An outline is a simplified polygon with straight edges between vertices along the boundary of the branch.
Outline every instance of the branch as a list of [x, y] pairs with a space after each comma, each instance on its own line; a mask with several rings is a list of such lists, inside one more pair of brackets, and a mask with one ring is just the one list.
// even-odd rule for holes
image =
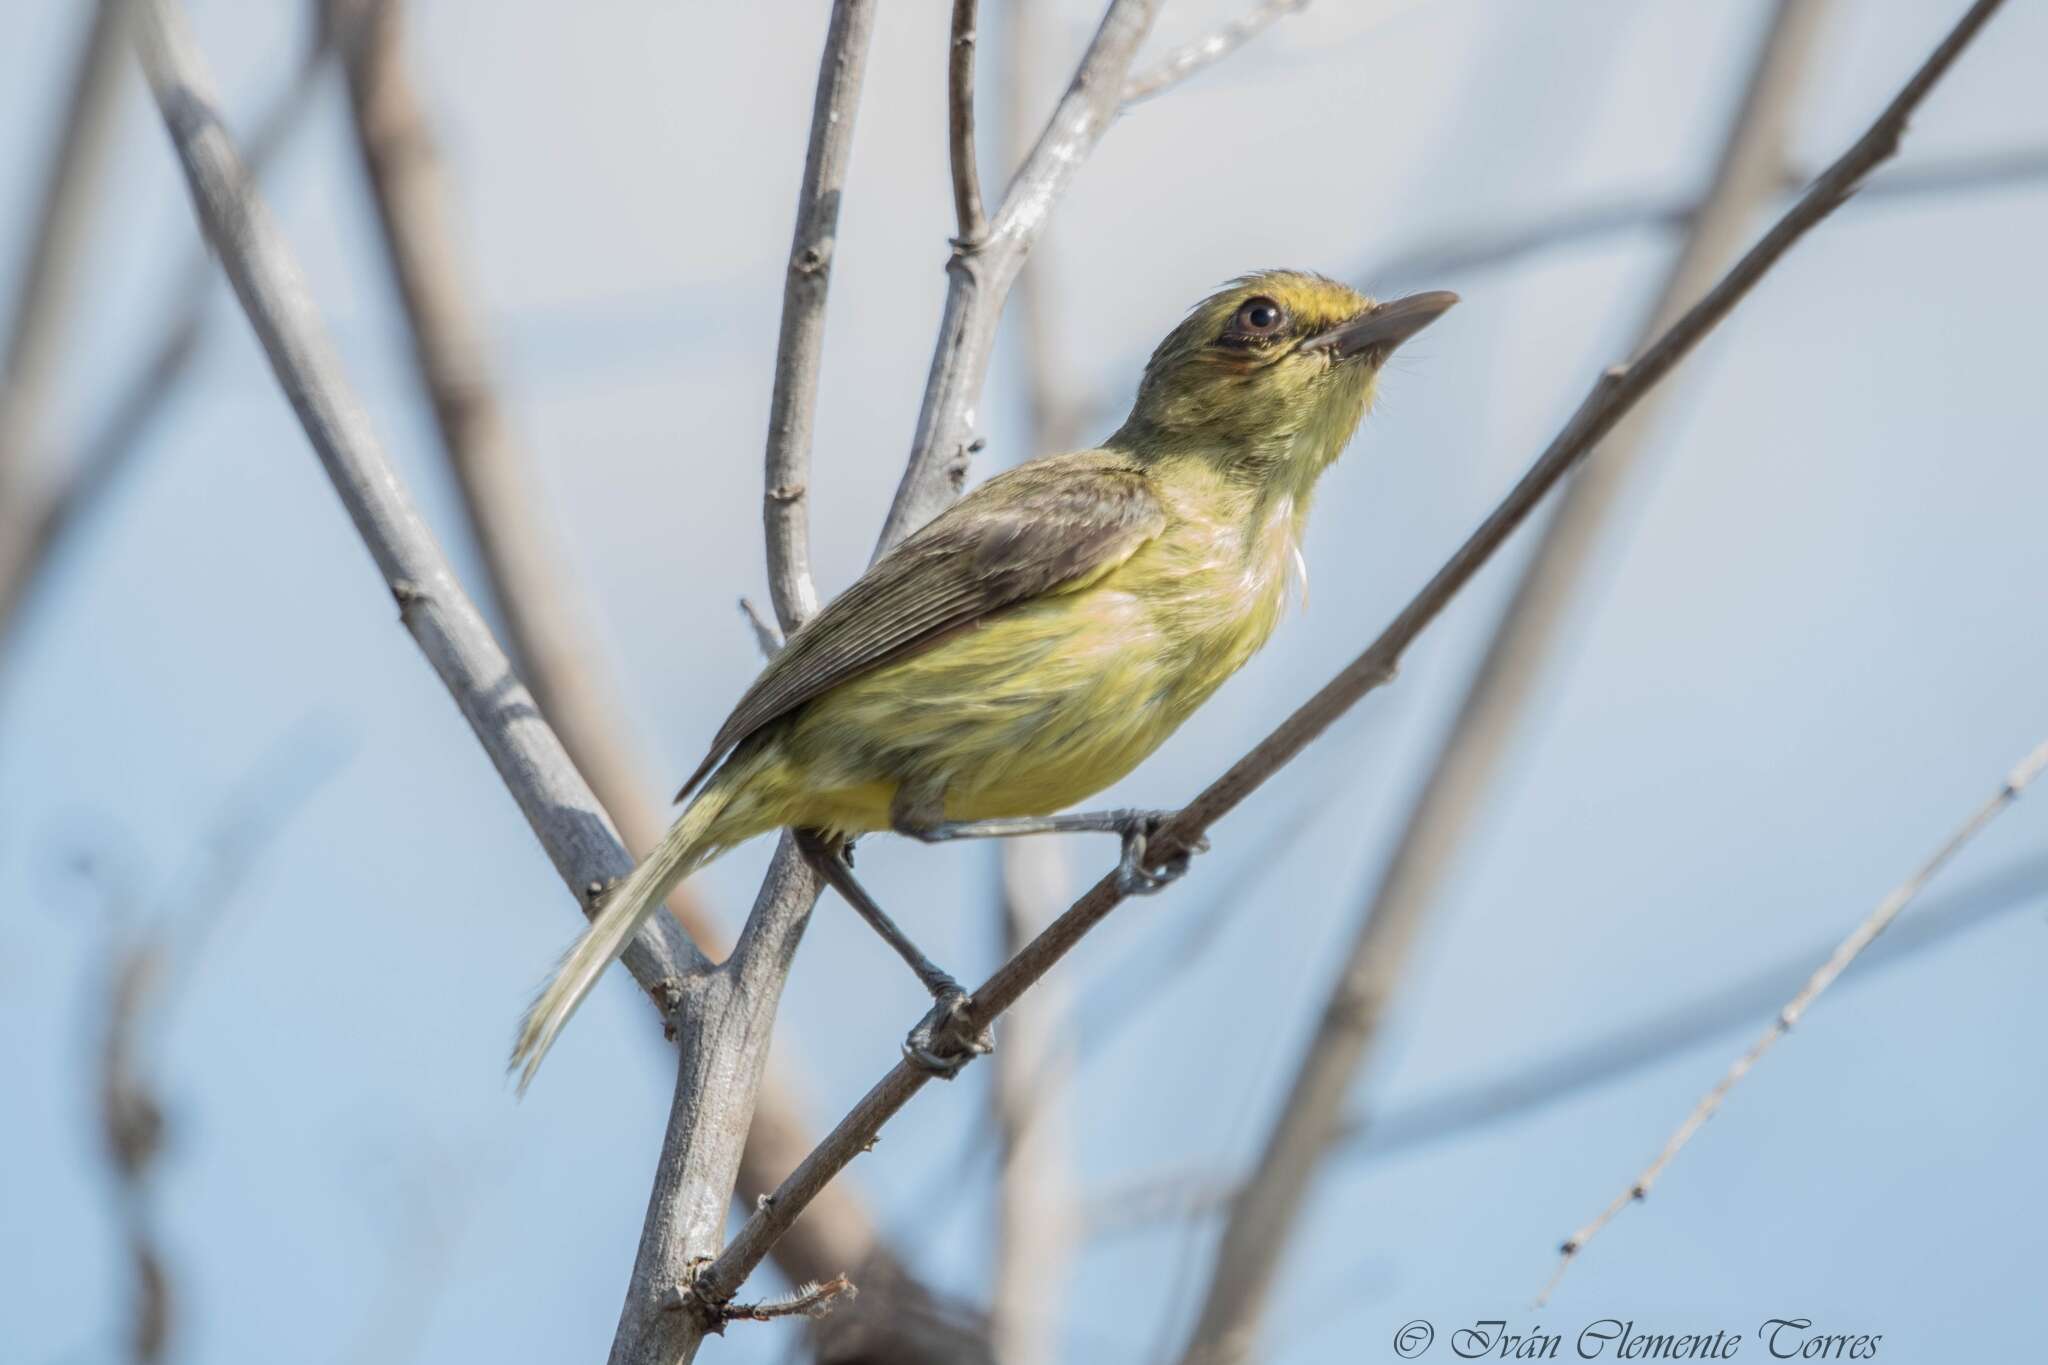
[[[1007, 1021], [983, 1120], [995, 1139], [995, 1223], [989, 1323], [994, 1356], [1005, 1365], [1052, 1365], [1062, 1357], [1060, 1328], [1077, 1227], [1074, 1181], [1066, 1148], [1075, 1054], [1063, 1027], [1072, 1003], [1068, 992], [1054, 984], [1021, 1002]], [[1019, 950], [1060, 912], [1072, 895], [1067, 852], [1056, 840], [1001, 840], [991, 864], [997, 875], [993, 901], [1005, 957]], [[1025, 394], [1021, 449], [1034, 453], [1070, 449], [1060, 423], [1059, 385], [1051, 339], [1046, 244], [1026, 267], [1016, 286], [1016, 320], [1023, 340], [1018, 377]], [[1040, 15], [1027, 4], [1006, 7], [1003, 129], [1006, 161], [1017, 161], [1032, 136], [1023, 92], [1032, 85]]]
[[[626, 1300], [611, 1352], [612, 1365], [660, 1365], [692, 1359], [705, 1334], [723, 1329], [730, 1296], [711, 1306], [692, 1290], [698, 1268], [718, 1246], [724, 1219], [711, 1216], [713, 1200], [726, 1201], [743, 1169], [764, 1190], [786, 1156], [771, 1167], [755, 1158], [740, 1166], [734, 1136], [748, 1132], [786, 974], [820, 890], [820, 878], [784, 833], [741, 939], [718, 981], [728, 989], [682, 1003], [699, 1025], [686, 1036], [671, 1113]], [[764, 509], [768, 574], [775, 610], [787, 634], [799, 629], [818, 606], [809, 568], [805, 498], [830, 269], [858, 99], [875, 18], [874, 0], [837, 0], [825, 39], [787, 278], [766, 452]], [[965, 1340], [933, 1310], [933, 1299], [877, 1247], [872, 1228], [861, 1247], [847, 1234], [843, 1209], [836, 1241], [848, 1244], [838, 1266], [811, 1266], [812, 1275], [840, 1285], [849, 1262], [898, 1289], [886, 1299], [871, 1295], [866, 1308], [837, 1330], [851, 1338], [871, 1333], [881, 1319], [906, 1328], [894, 1358], [937, 1362], [972, 1358], [980, 1347], [970, 1333]], [[841, 1347], [821, 1338], [820, 1355], [830, 1359]], [[782, 1146], [796, 1147], [794, 1130], [784, 1129]], [[916, 1331], [926, 1320], [941, 1324], [936, 1331]], [[829, 1227], [814, 1248], [835, 1240]], [[749, 1142], [750, 1159], [767, 1144]]]
[[1117, 112], [1122, 84], [1135, 50], [1151, 26], [1161, 0], [1112, 0], [1066, 93], [1010, 186], [982, 241], [957, 245], [948, 262], [948, 292], [909, 460], [878, 541], [878, 553], [928, 521], [962, 486], [975, 444], [970, 438], [971, 410], [985, 383], [1003, 304], [1055, 201], [1064, 193]]
[[1120, 96], [1125, 107], [1152, 97], [1229, 56], [1278, 20], [1305, 9], [1310, 0], [1261, 0], [1250, 12], [1179, 48], [1155, 66], [1128, 78]]
[[[608, 808], [618, 813], [630, 848], [644, 854], [667, 826], [635, 746], [619, 727], [620, 707], [591, 664], [593, 648], [580, 624], [590, 613], [570, 596], [556, 539], [543, 519], [528, 476], [529, 460], [502, 400], [451, 218], [450, 199], [425, 113], [408, 73], [399, 5], [381, 0], [327, 0], [329, 30], [364, 21], [366, 7], [382, 9], [353, 50], [347, 71], [358, 141], [419, 365], [459, 490], [522, 675], [530, 680], [541, 708]], [[784, 338], [770, 425], [769, 482], [801, 485], [808, 458], [825, 287], [839, 190], [853, 125], [846, 83], [857, 89], [871, 8], [861, 5], [850, 18], [864, 30], [850, 49], [841, 43], [814, 138], [792, 257]], [[760, 1087], [740, 1164], [739, 1193], [744, 1200], [765, 1192], [811, 1140], [791, 1079], [771, 1066]], [[874, 1221], [849, 1192], [843, 1192], [778, 1250], [778, 1261], [793, 1283], [823, 1277], [821, 1266], [860, 1266], [878, 1253]], [[799, 502], [785, 553], [771, 552], [779, 602], [800, 617], [813, 602]], [[679, 887], [668, 904], [691, 939], [722, 952], [726, 938], [700, 900]], [[778, 503], [769, 498], [772, 546]]]
[[[301, 273], [219, 118], [205, 64], [172, 0], [147, 0], [141, 5], [138, 39], [141, 58], [203, 227], [309, 440], [398, 605], [400, 618], [452, 695], [565, 882], [580, 898], [631, 870], [631, 860], [601, 807], [534, 705], [413, 503], [373, 432], [314, 308]], [[628, 951], [625, 959], [636, 980], [660, 1000], [685, 976], [709, 968], [701, 953], [671, 922], [656, 918]]]
[[[1634, 360], [1606, 371], [1549, 447], [1487, 518], [1363, 653], [1167, 823], [1153, 842], [1161, 860], [1191, 848], [1216, 821], [1232, 810], [1364, 696], [1392, 679], [1401, 656], [1569, 471], [1745, 297], [1794, 244], [1847, 200], [1872, 168], [1895, 153], [1905, 119], [2000, 2], [1981, 0], [1880, 119], [1702, 298]], [[816, 1194], [858, 1154], [872, 1145], [883, 1125], [929, 1080], [928, 1073], [900, 1062], [863, 1097], [697, 1279], [700, 1295], [728, 1298]], [[1106, 877], [976, 990], [962, 1012], [962, 1030], [985, 1029], [1122, 901], [1113, 875]]]
[[[99, 1100], [102, 1139], [114, 1179], [116, 1214], [133, 1277], [128, 1357], [143, 1365], [168, 1357], [174, 1319], [173, 1274], [157, 1227], [155, 1182], [167, 1124], [148, 1050], [164, 1033], [176, 1003], [175, 990], [190, 985], [211, 930], [239, 892], [257, 859], [315, 788], [334, 771], [339, 754], [309, 751], [312, 737], [303, 725], [232, 794], [205, 839], [195, 871], [173, 883], [167, 899], [142, 928], [114, 934], [108, 985], [95, 993], [107, 1002], [107, 1019], [100, 1053]], [[110, 894], [123, 900], [121, 887], [109, 887]]]
[[[1061, 1021], [1070, 1001], [1055, 983], [1021, 1000], [1008, 1017], [1002, 1048], [995, 1054], [991, 1101], [997, 1138], [995, 1266], [990, 1318], [996, 1357], [1006, 1365], [1049, 1365], [1061, 1358], [1059, 1327], [1064, 1285], [1072, 1268], [1077, 1228], [1074, 1184], [1068, 1162], [1065, 1118], [1071, 1103], [1073, 1052], [1061, 1035]], [[1070, 894], [1065, 855], [1056, 840], [1007, 840], [1001, 849], [999, 899], [1006, 953], [1014, 953], [1053, 920]]]
[[[57, 562], [68, 539], [132, 468], [152, 419], [165, 401], [181, 386], [200, 350], [211, 319], [208, 304], [216, 278], [213, 258], [202, 243], [196, 248], [156, 345], [125, 385], [101, 405], [109, 414], [62, 479], [45, 478], [18, 493], [23, 548], [18, 558], [0, 565], [0, 660], [4, 660], [24, 608], [48, 568]], [[248, 145], [249, 176], [260, 182], [272, 160], [300, 126], [319, 89], [318, 74], [338, 47], [347, 47], [357, 39], [354, 30], [338, 34], [325, 25], [317, 25], [314, 38], [295, 77], [256, 124]], [[372, 12], [385, 0], [369, 0], [364, 8]]]
[[963, 249], [975, 249], [989, 229], [982, 201], [975, 143], [975, 106], [974, 75], [978, 0], [953, 0], [948, 67], [948, 113], [949, 157], [957, 227], [956, 243]]
[[851, 1300], [857, 1296], [856, 1287], [843, 1274], [824, 1282], [808, 1282], [801, 1284], [794, 1293], [784, 1298], [753, 1303], [728, 1305], [722, 1312], [726, 1320], [770, 1321], [782, 1317], [799, 1316], [818, 1318], [829, 1312], [841, 1297]]
[[[1422, 279], [1441, 280], [1507, 265], [1529, 255], [1597, 238], [1648, 228], [1675, 230], [1688, 227], [1703, 208], [1704, 199], [1691, 195], [1626, 197], [1572, 208], [1519, 223], [1448, 235], [1439, 232], [1383, 255], [1374, 264], [1374, 275], [1390, 293], [1400, 293], [1402, 283]], [[1937, 194], [1993, 188], [2048, 178], [2048, 147], [2022, 147], [2000, 152], [1963, 154], [1895, 168], [1873, 179], [1860, 194], [1865, 201], [1903, 200]], [[1812, 173], [1788, 165], [1778, 173], [1775, 189], [1780, 194], [1795, 194], [1812, 181]]]
[[[507, 632], [510, 655], [574, 762], [621, 824], [627, 845], [637, 852], [652, 848], [668, 825], [662, 809], [648, 798], [654, 787], [617, 720], [623, 709], [591, 662], [592, 645], [579, 623], [590, 615], [564, 582], [559, 543], [539, 514], [530, 479], [531, 460], [506, 413], [450, 214], [450, 199], [425, 114], [405, 66], [401, 5], [383, 4], [346, 65], [356, 139], [417, 362], [474, 539]], [[700, 903], [679, 890], [670, 905], [692, 938], [716, 953], [722, 937]], [[328, 28], [350, 23], [364, 8], [363, 0], [324, 0]]]
[[770, 411], [764, 511], [772, 602], [786, 638], [819, 608], [809, 560], [807, 497], [825, 313], [837, 236], [837, 223], [850, 155], [855, 113], [875, 16], [872, 0], [835, 5], [817, 87], [786, 282]]
[[39, 202], [37, 218], [15, 277], [14, 307], [0, 364], [0, 626], [9, 616], [39, 541], [37, 508], [49, 499], [36, 491], [43, 476], [29, 467], [53, 388], [69, 304], [83, 261], [83, 240], [111, 140], [119, 86], [116, 79], [129, 20], [130, 0], [97, 0], [79, 52]]
[[1662, 1150], [1626, 1191], [1562, 1244], [1557, 1269], [1536, 1300], [1538, 1307], [1545, 1303], [1584, 1246], [1630, 1203], [1643, 1200], [1675, 1157], [1720, 1107], [1736, 1084], [1797, 1024], [1811, 1006], [1916, 897], [1930, 879], [1995, 818], [2012, 804], [2031, 781], [2048, 769], [2048, 743], [2044, 743], [2019, 762], [1992, 796], [1979, 806], [1934, 854], [1879, 904], [1835, 950], [1779, 1012], [1768, 1029], [1722, 1076], [1669, 1138]]
[[[1823, 947], [1788, 958], [1699, 997], [1540, 1057], [1504, 1064], [1499, 1072], [1383, 1112], [1357, 1112], [1342, 1122], [1333, 1140], [1334, 1160], [1364, 1164], [1444, 1142], [1559, 1105], [1580, 1094], [1647, 1070], [1768, 1012], [1798, 988]], [[1886, 934], [1863, 958], [1863, 970], [1846, 984], [1853, 985], [2004, 914], [2030, 906], [2048, 889], [2048, 857], [2025, 858], [1927, 907]], [[1163, 1221], [1208, 1216], [1226, 1210], [1243, 1188], [1243, 1182], [1222, 1171], [1202, 1170], [1151, 1177], [1083, 1199], [1091, 1214], [1085, 1236], [1091, 1240], [1146, 1230]]]
[[[1279, 1267], [1356, 1075], [1375, 1043], [1389, 1002], [1402, 980], [1444, 877], [1457, 862], [1460, 835], [1491, 783], [1602, 519], [1623, 476], [1642, 452], [1654, 403], [1645, 403], [1566, 490], [1523, 573], [1376, 887], [1361, 906], [1355, 933], [1246, 1188], [1231, 1208], [1183, 1360], [1229, 1362], [1249, 1357]], [[1818, 0], [1780, 0], [1759, 47], [1743, 101], [1723, 146], [1710, 193], [1635, 343], [1638, 348], [1669, 327], [1680, 311], [1705, 291], [1776, 180], [1787, 124], [1823, 9]]]

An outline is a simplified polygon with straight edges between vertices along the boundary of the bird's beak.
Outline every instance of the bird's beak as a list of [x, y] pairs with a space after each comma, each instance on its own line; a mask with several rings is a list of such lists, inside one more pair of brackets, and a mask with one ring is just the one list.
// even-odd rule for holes
[[1378, 304], [1359, 316], [1323, 332], [1304, 343], [1304, 350], [1328, 349], [1340, 360], [1375, 351], [1380, 359], [1434, 321], [1459, 301], [1457, 293], [1439, 290], [1414, 294]]

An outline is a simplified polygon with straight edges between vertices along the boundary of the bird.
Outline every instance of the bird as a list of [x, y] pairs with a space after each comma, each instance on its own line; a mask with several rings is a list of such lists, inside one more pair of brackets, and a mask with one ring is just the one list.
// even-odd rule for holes
[[1131, 810], [1062, 813], [1129, 774], [1268, 641], [1285, 609], [1314, 490], [1370, 410], [1386, 358], [1459, 300], [1446, 290], [1378, 301], [1319, 273], [1270, 269], [1241, 276], [1195, 305], [1150, 355], [1128, 418], [1099, 448], [1033, 459], [992, 477], [893, 547], [789, 639], [740, 698], [676, 800], [688, 803], [658, 846], [600, 900], [593, 918], [523, 1018], [509, 1062], [523, 1091], [576, 1008], [680, 879], [756, 835], [790, 827], [821, 872], [917, 971], [939, 1005], [905, 1044], [906, 1056], [946, 1075], [963, 1060], [934, 1046], [933, 1024], [965, 999], [956, 982], [928, 962], [850, 875], [853, 838], [889, 830], [927, 841], [1074, 831], [1114, 832], [1123, 840], [1117, 882], [1125, 893], [1153, 892], [1186, 870], [1186, 851], [1159, 865], [1145, 851], [1166, 813]]

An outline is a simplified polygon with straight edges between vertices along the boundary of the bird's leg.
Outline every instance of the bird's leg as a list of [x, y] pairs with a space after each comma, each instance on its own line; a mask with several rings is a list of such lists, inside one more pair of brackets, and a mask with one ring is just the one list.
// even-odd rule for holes
[[1180, 851], [1156, 868], [1147, 865], [1147, 843], [1176, 812], [1155, 810], [1119, 809], [1036, 817], [1001, 818], [969, 822], [919, 819], [916, 812], [898, 812], [894, 827], [898, 832], [928, 843], [970, 838], [1001, 838], [1050, 833], [1107, 832], [1119, 835], [1123, 845], [1117, 873], [1118, 890], [1127, 895], [1153, 894], [1186, 873], [1192, 853], [1208, 850], [1207, 839], [1199, 840], [1192, 849]]
[[852, 874], [850, 841], [834, 841], [814, 830], [796, 831], [799, 849], [820, 874], [912, 969], [936, 1003], [903, 1043], [904, 1056], [915, 1065], [949, 1080], [974, 1056], [993, 1051], [993, 1038], [987, 1027], [971, 1033], [965, 1027], [964, 1012], [969, 996], [952, 977], [936, 966], [896, 924]]

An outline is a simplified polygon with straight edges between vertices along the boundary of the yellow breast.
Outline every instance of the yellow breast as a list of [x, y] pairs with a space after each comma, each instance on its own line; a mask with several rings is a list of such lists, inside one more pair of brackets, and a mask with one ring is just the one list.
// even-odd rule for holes
[[889, 826], [889, 804], [899, 787], [945, 791], [945, 815], [956, 820], [1047, 814], [1078, 803], [1127, 775], [1265, 643], [1284, 609], [1299, 523], [1298, 510], [1286, 499], [1262, 507], [1218, 480], [1179, 478], [1161, 484], [1169, 520], [1163, 532], [1110, 572], [1080, 588], [1017, 605], [932, 647], [842, 685], [804, 709], [785, 738], [792, 774], [802, 771], [804, 792], [789, 792], [811, 822], [852, 833]]

